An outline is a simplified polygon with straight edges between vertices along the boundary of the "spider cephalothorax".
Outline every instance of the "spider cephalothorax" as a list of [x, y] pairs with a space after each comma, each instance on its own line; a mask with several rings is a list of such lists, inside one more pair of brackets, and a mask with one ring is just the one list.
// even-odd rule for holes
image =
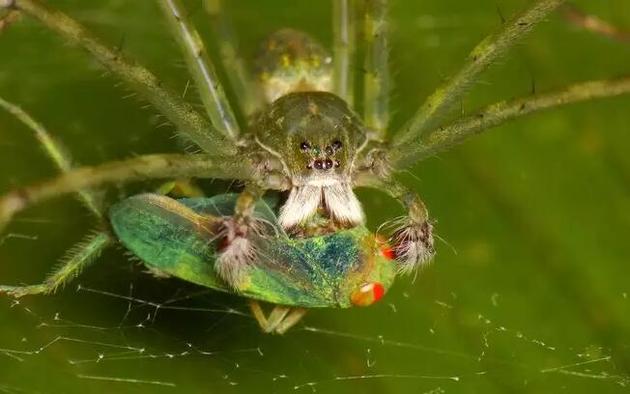
[[348, 227], [363, 223], [364, 215], [359, 202], [352, 191], [352, 180], [353, 166], [359, 151], [367, 141], [365, 130], [357, 116], [350, 110], [345, 102], [334, 94], [326, 92], [294, 92], [283, 96], [271, 104], [269, 108], [254, 122], [252, 127], [258, 145], [281, 161], [284, 173], [288, 177], [291, 187], [288, 198], [280, 213], [280, 222], [287, 230], [303, 223], [320, 211], [337, 225]]

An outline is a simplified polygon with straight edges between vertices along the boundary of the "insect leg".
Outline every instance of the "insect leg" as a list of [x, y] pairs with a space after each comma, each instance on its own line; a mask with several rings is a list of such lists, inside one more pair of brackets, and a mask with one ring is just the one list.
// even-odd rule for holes
[[251, 74], [239, 52], [239, 47], [237, 37], [225, 9], [225, 0], [204, 0], [204, 6], [210, 17], [210, 21], [215, 33], [216, 39], [218, 43], [223, 65], [227, 71], [227, 76], [229, 80], [243, 112], [248, 117], [263, 106], [262, 93], [258, 84], [254, 83], [254, 79]]
[[265, 329], [268, 325], [268, 321], [261, 306], [259, 302], [254, 300], [250, 300], [249, 305], [251, 311], [254, 317], [257, 321], [260, 327], [263, 331], [268, 332], [270, 332]]
[[267, 318], [258, 301], [252, 300], [249, 303], [250, 309], [254, 317], [257, 321], [264, 333], [274, 333], [282, 335], [301, 320], [301, 319], [306, 313], [306, 309], [302, 308], [292, 308], [281, 305], [275, 305]]
[[364, 32], [366, 43], [366, 49], [364, 67], [365, 71], [364, 78], [364, 121], [367, 126], [375, 131], [377, 139], [384, 140], [389, 121], [389, 100], [388, 27], [387, 20], [388, 0], [365, 0]]
[[49, 294], [54, 293], [56, 289], [63, 286], [68, 282], [80, 274], [83, 269], [96, 260], [103, 250], [114, 242], [113, 238], [107, 232], [98, 232], [77, 245], [68, 251], [67, 255], [63, 259], [61, 265], [40, 284], [24, 286], [0, 286], [0, 293], [5, 293], [14, 297], [21, 297], [25, 295], [44, 294]]
[[254, 300], [250, 300], [249, 305], [253, 315], [257, 321], [261, 329], [266, 333], [271, 333], [275, 330], [278, 325], [290, 311], [290, 308], [284, 306], [276, 305], [267, 318], [264, 312], [261, 307], [259, 302]]
[[280, 305], [275, 305], [272, 310], [269, 314], [267, 318], [267, 326], [262, 329], [268, 333], [274, 332], [277, 328], [284, 320], [287, 316], [292, 308]]
[[479, 74], [484, 71], [495, 62], [548, 15], [564, 2], [564, 0], [536, 0], [523, 12], [504, 24], [498, 32], [490, 35], [483, 40], [472, 50], [463, 68], [427, 98], [410, 120], [393, 137], [393, 150], [400, 151], [400, 155], [409, 155], [422, 147], [421, 135], [425, 132], [434, 129], [453, 108], [478, 78]]
[[11, 0], [0, 3], [0, 10], [4, 6], [21, 12], [37, 19], [46, 27], [69, 43], [87, 50], [95, 60], [126, 83], [130, 88], [134, 90], [159, 110], [176, 128], [179, 134], [195, 143], [207, 153], [218, 154], [234, 154], [237, 146], [226, 140], [225, 136], [210, 124], [196, 111], [189, 105], [183, 102], [180, 97], [164, 87], [154, 74], [142, 66], [124, 57], [119, 50], [108, 47], [95, 37], [83, 26], [67, 15], [35, 0]]
[[356, 47], [356, 19], [355, 14], [356, 0], [332, 0], [333, 6], [333, 34], [334, 38], [333, 51], [333, 84], [334, 92], [345, 101], [351, 108], [354, 107], [354, 72], [355, 65], [353, 64]]
[[71, 170], [51, 180], [16, 189], [0, 197], [0, 229], [17, 213], [36, 203], [65, 194], [109, 183], [122, 183], [148, 179], [181, 178], [192, 177], [226, 179], [249, 179], [253, 171], [250, 164], [244, 161], [227, 160], [206, 155], [160, 154], [140, 156], [125, 160], [111, 162], [91, 167], [84, 167]]
[[240, 129], [233, 111], [216, 73], [215, 68], [208, 56], [202, 40], [189, 18], [180, 0], [158, 0], [170, 27], [175, 35], [186, 60], [189, 69], [192, 75], [199, 93], [201, 100], [214, 127], [231, 140], [234, 141], [239, 137]]
[[284, 319], [277, 325], [275, 329], [275, 333], [282, 335], [285, 333], [296, 324], [303, 318], [307, 311], [306, 309], [302, 308], [293, 308], [288, 315], [286, 315]]

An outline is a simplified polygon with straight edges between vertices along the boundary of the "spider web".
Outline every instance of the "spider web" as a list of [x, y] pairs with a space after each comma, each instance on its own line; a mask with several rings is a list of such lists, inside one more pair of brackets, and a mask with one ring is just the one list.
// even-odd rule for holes
[[[358, 390], [393, 392], [408, 391], [430, 393], [518, 390], [580, 389], [613, 392], [626, 390], [630, 383], [630, 376], [616, 364], [616, 354], [628, 349], [607, 349], [592, 343], [552, 343], [539, 331], [506, 326], [492, 317], [500, 309], [512, 307], [496, 293], [490, 293], [490, 302], [474, 305], [462, 303], [455, 292], [447, 299], [415, 299], [412, 295], [414, 288], [425, 285], [421, 277], [413, 283], [402, 280], [382, 304], [366, 309], [315, 311], [307, 315], [304, 322], [282, 337], [262, 334], [241, 299], [171, 280], [161, 281], [132, 272], [122, 276], [127, 290], [96, 287], [90, 284], [99, 280], [80, 278], [74, 292], [70, 287], [57, 296], [24, 298], [20, 300], [0, 299], [0, 315], [6, 326], [0, 344], [0, 392], [10, 393], [95, 391], [120, 390], [124, 392], [192, 392], [215, 389], [224, 392], [354, 392]], [[32, 236], [9, 234], [2, 240], [8, 242], [16, 239], [36, 242]], [[28, 378], [33, 370], [42, 370], [47, 371], [45, 380]], [[418, 310], [431, 310], [433, 319], [417, 319]]]

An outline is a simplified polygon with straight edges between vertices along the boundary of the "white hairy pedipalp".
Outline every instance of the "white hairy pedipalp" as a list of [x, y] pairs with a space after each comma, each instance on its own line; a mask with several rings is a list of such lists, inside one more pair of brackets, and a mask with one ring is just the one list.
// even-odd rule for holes
[[312, 184], [307, 184], [293, 187], [290, 192], [288, 199], [280, 210], [279, 221], [283, 228], [288, 229], [293, 227], [303, 222], [315, 214], [320, 206], [324, 208], [333, 220], [337, 222], [352, 226], [364, 223], [364, 214], [360, 203], [354, 194], [349, 183], [335, 182], [326, 185]]

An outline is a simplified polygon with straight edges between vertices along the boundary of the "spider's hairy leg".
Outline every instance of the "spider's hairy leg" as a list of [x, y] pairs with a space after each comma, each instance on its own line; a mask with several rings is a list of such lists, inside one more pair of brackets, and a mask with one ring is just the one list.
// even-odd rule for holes
[[58, 268], [47, 277], [42, 284], [22, 286], [0, 286], [0, 293], [5, 293], [14, 297], [21, 297], [26, 295], [47, 294], [54, 293], [58, 288], [62, 287], [81, 273], [84, 269], [98, 258], [104, 249], [113, 244], [114, 240], [110, 234], [106, 232], [98, 232], [86, 238], [86, 239], [69, 250], [66, 254]]
[[601, 98], [612, 97], [630, 93], [630, 75], [622, 78], [608, 80], [590, 81], [570, 85], [560, 89], [528, 97], [499, 102], [488, 106], [471, 115], [450, 123], [423, 139], [421, 148], [410, 155], [402, 155], [393, 151], [390, 157], [392, 166], [398, 169], [402, 169], [418, 161], [436, 154], [462, 142], [468, 138], [506, 122], [529, 114], [574, 103]]
[[240, 194], [237, 199], [233, 216], [226, 218], [223, 223], [224, 231], [223, 246], [221, 247], [220, 254], [215, 263], [215, 270], [224, 281], [237, 290], [242, 284], [251, 265], [256, 263], [258, 257], [255, 245], [252, 239], [253, 234], [262, 234], [264, 225], [254, 218], [254, 210], [256, 203], [264, 194], [265, 189], [256, 184], [250, 182]]
[[248, 161], [209, 156], [204, 154], [191, 155], [177, 154], [154, 154], [135, 157], [130, 159], [105, 163], [97, 166], [73, 169], [51, 180], [38, 183], [11, 191], [0, 198], [0, 229], [7, 224], [15, 214], [32, 205], [48, 199], [85, 189], [111, 183], [122, 183], [150, 179], [162, 179], [196, 177], [200, 178], [235, 179], [249, 179], [254, 171]]
[[357, 67], [353, 64], [356, 48], [356, 0], [332, 0], [333, 6], [333, 35], [334, 39], [333, 48], [333, 85], [334, 93], [343, 99], [350, 107], [354, 107], [354, 68]]
[[164, 183], [159, 186], [156, 191], [157, 194], [165, 195], [169, 195], [175, 198], [186, 198], [205, 197], [203, 190], [190, 179], [176, 179]]
[[144, 67], [126, 58], [118, 51], [107, 46], [94, 36], [84, 27], [69, 16], [42, 3], [37, 0], [5, 0], [0, 2], [0, 8], [5, 7], [20, 11], [38, 20], [49, 29], [68, 42], [89, 52], [93, 58], [118, 77], [161, 112], [177, 129], [178, 133], [196, 144], [206, 152], [213, 154], [233, 154], [236, 150], [235, 145], [226, 140], [225, 136], [210, 124], [188, 104], [184, 103], [180, 97], [164, 87], [157, 77]]
[[580, 28], [622, 43], [630, 44], [630, 30], [625, 30], [613, 24], [594, 15], [587, 14], [576, 6], [572, 4], [565, 4], [562, 8], [563, 17], [571, 23]]
[[[45, 293], [46, 294], [52, 293], [58, 288], [77, 276], [82, 270], [96, 259], [106, 247], [113, 243], [112, 237], [107, 232], [99, 232], [90, 236], [67, 252], [59, 267], [40, 284], [25, 286], [0, 286], [0, 293], [6, 293], [15, 297], [20, 297], [26, 295]], [[71, 161], [60, 144], [54, 140], [44, 127], [21, 108], [0, 98], [0, 107], [6, 110], [13, 115], [27, 127], [31, 129], [44, 151], [62, 173], [68, 173], [71, 169]], [[82, 203], [101, 221], [105, 220], [103, 210], [94, 193], [85, 189], [78, 189], [77, 194]]]
[[220, 55], [222, 59], [223, 65], [227, 71], [227, 76], [237, 98], [244, 115], [250, 116], [263, 106], [262, 92], [256, 83], [240, 53], [237, 37], [229, 17], [225, 8], [225, 0], [203, 0], [204, 7], [208, 14], [219, 46]]
[[258, 301], [251, 300], [249, 304], [252, 314], [257, 321], [263, 332], [268, 333], [283, 334], [300, 321], [302, 317], [306, 314], [306, 310], [303, 308], [291, 308], [277, 304], [267, 317], [265, 315]]
[[[71, 160], [62, 145], [53, 138], [43, 125], [18, 106], [7, 101], [0, 97], [0, 108], [3, 108], [14, 116], [27, 127], [32, 130], [40, 145], [48, 157], [52, 160], [55, 165], [62, 173], [67, 172], [71, 169]], [[83, 190], [79, 190], [77, 193], [80, 200], [90, 212], [94, 214], [99, 219], [103, 219], [102, 209], [99, 200], [95, 194], [89, 191]]]
[[400, 151], [401, 155], [408, 155], [422, 147], [420, 139], [423, 133], [432, 129], [452, 110], [469, 88], [477, 79], [479, 75], [495, 62], [548, 15], [564, 2], [564, 0], [536, 0], [524, 11], [504, 24], [500, 30], [482, 40], [472, 51], [468, 56], [467, 61], [461, 70], [447, 81], [428, 97], [411, 119], [396, 133], [392, 139], [394, 149]]
[[402, 273], [410, 273], [430, 262], [435, 254], [433, 232], [433, 227], [426, 206], [418, 194], [410, 190], [394, 179], [384, 179], [371, 177], [363, 179], [361, 185], [378, 189], [383, 191], [400, 203], [407, 211], [406, 215], [391, 222], [393, 231], [390, 239], [398, 266], [398, 270]]
[[389, 53], [388, 42], [388, 0], [365, 0], [365, 9], [364, 25], [366, 46], [364, 69], [364, 124], [376, 132], [376, 139], [384, 140], [389, 120], [389, 70], [388, 57]]
[[187, 12], [179, 0], [158, 0], [170, 27], [175, 35], [186, 60], [188, 67], [191, 72], [200, 96], [209, 117], [214, 127], [231, 140], [235, 141], [241, 132], [233, 111], [217, 75], [214, 66], [209, 58], [201, 37], [189, 19]]
[[[18, 20], [19, 20], [20, 15], [18, 11], [14, 10], [10, 10], [4, 14], [0, 14], [0, 33], [1, 33], [10, 25]], [[0, 6], [1, 8], [2, 4], [0, 1]]]

